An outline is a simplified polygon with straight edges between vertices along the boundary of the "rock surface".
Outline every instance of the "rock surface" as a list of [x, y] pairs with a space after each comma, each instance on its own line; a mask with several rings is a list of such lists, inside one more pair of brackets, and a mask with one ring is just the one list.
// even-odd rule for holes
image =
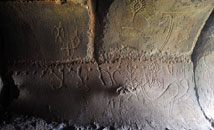
[[70, 124], [67, 122], [60, 122], [62, 123], [56, 122], [48, 122], [40, 118], [38, 118], [30, 116], [24, 116], [22, 115], [9, 112], [3, 112], [5, 113], [1, 113], [0, 126], [0, 130], [39, 130], [126, 130], [131, 129], [127, 127], [113, 126], [101, 126], [95, 122], [84, 126], [72, 124]]
[[77, 59], [86, 57], [87, 53], [88, 36], [89, 24], [89, 18], [87, 9], [79, 4], [71, 2], [65, 4], [59, 5], [52, 2], [42, 2], [37, 1], [33, 2], [1, 2], [0, 6], [1, 26], [1, 30], [5, 36], [5, 52], [7, 56], [7, 60], [11, 62], [29, 62], [27, 63], [38, 62], [48, 63], [57, 62], [65, 62], [77, 60]]
[[[191, 0], [122, 0], [114, 0], [110, 7], [107, 15], [106, 24], [104, 32], [103, 42], [101, 51], [100, 55], [107, 53], [117, 53], [118, 50], [123, 51], [124, 46], [131, 49], [135, 49], [138, 51], [135, 53], [145, 52], [151, 55], [158, 54], [156, 55], [161, 56], [165, 53], [170, 56], [179, 56], [181, 55], [190, 56], [192, 52], [196, 42], [198, 36], [201, 30], [213, 7], [213, 1], [205, 0], [207, 1]], [[123, 56], [120, 51], [118, 55]], [[105, 59], [106, 57], [104, 54], [103, 56]]]
[[[0, 2], [0, 31], [1, 37], [0, 45], [4, 53], [4, 57], [8, 62], [4, 62], [7, 69], [14, 73], [9, 79], [14, 81], [19, 90], [18, 98], [8, 109], [12, 111], [29, 115], [37, 116], [50, 121], [66, 121], [70, 124], [77, 124], [81, 126], [86, 126], [91, 123], [95, 122], [102, 126], [114, 126], [121, 129], [170, 130], [211, 130], [213, 123], [212, 81], [213, 41], [213, 15], [210, 16], [214, 4], [214, 0], [115, 0], [92, 0], [44, 1], [34, 0], [30, 1], [23, 0], [19, 1]], [[208, 20], [207, 24], [201, 35], [195, 48], [196, 42], [201, 31], [209, 16], [211, 20]], [[8, 127], [12, 129], [17, 126], [13, 125], [3, 125], [4, 130]], [[42, 121], [44, 128], [50, 128], [51, 126]]]
[[19, 99], [11, 106], [15, 111], [22, 112], [29, 114], [39, 115], [39, 116], [49, 120], [53, 119], [60, 120], [66, 119], [75, 124], [77, 123], [86, 124], [90, 122], [96, 122], [103, 126], [114, 124], [122, 126], [128, 126], [134, 129], [180, 129], [198, 129], [209, 130], [210, 128], [209, 122], [204, 117], [199, 106], [195, 95], [193, 73], [193, 67], [191, 63], [163, 63], [156, 61], [133, 61], [127, 60], [112, 64], [106, 63], [99, 66], [96, 64], [61, 65], [52, 67], [48, 67], [48, 69], [40, 69], [20, 71], [14, 73], [15, 83], [19, 85], [20, 92]]
[[1, 76], [0, 78], [0, 93], [1, 93], [3, 86], [3, 82]]
[[213, 86], [213, 79], [214, 72], [213, 74], [214, 67], [213, 69], [214, 61], [214, 22], [213, 18], [214, 16], [214, 12], [210, 17], [210, 19], [208, 20], [206, 25], [201, 33], [201, 36], [200, 36], [196, 46], [196, 48], [193, 54], [193, 59], [195, 66], [195, 79], [197, 91], [198, 92], [199, 102], [204, 113], [210, 121], [213, 121], [214, 117], [213, 108], [214, 110], [213, 91], [214, 93]]

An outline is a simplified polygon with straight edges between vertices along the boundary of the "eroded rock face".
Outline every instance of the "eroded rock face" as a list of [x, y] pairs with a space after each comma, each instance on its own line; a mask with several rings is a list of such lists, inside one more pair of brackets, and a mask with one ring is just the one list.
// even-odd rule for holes
[[[211, 80], [208, 82], [199, 76], [206, 75], [205, 70], [212, 67], [212, 47], [208, 47], [212, 44], [212, 33], [207, 33], [203, 38], [211, 40], [206, 44], [203, 44], [202, 51], [194, 50], [194, 65], [191, 61], [190, 56], [193, 50], [198, 35], [211, 12], [213, 7], [213, 0], [163, 0], [159, 1], [153, 0], [117, 0], [105, 2], [106, 1], [80, 0], [65, 1], [67, 2], [58, 1], [4, 2], [0, 2], [0, 15], [3, 19], [0, 23], [2, 37], [6, 39], [0, 43], [4, 46], [4, 57], [9, 64], [6, 68], [13, 73], [12, 77], [19, 90], [19, 95], [17, 100], [10, 106], [10, 110], [42, 117], [48, 120], [65, 120], [72, 124], [78, 124], [85, 125], [95, 122], [103, 126], [112, 126], [112, 124], [125, 128], [140, 129], [171, 129], [175, 130], [185, 129], [208, 130], [212, 129], [210, 122], [212, 115], [210, 111], [212, 107], [206, 107], [208, 100], [212, 102], [207, 89], [211, 90]], [[202, 85], [205, 81], [209, 87], [205, 89]], [[212, 27], [209, 27], [209, 32], [212, 32]], [[209, 53], [205, 50], [209, 48]], [[201, 79], [196, 82], [197, 78]], [[212, 72], [207, 77], [211, 76]], [[206, 33], [205, 30], [202, 35]]]
[[200, 36], [195, 50], [193, 54], [194, 58], [195, 68], [195, 77], [196, 87], [198, 91], [199, 100], [200, 104], [206, 115], [210, 120], [213, 120], [214, 118], [213, 107], [214, 109], [213, 94], [213, 70], [214, 70], [213, 65], [214, 50], [213, 46], [214, 42], [214, 19], [213, 21], [214, 14], [212, 14], [207, 22], [207, 23]]

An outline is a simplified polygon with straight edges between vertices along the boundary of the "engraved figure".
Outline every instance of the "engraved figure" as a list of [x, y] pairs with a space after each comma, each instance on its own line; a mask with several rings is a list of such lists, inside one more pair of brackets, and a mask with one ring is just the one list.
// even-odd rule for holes
[[75, 49], [77, 49], [78, 48], [80, 44], [80, 40], [78, 36], [78, 31], [76, 30], [74, 37], [72, 37], [69, 41], [68, 43], [67, 41], [66, 47], [62, 47], [61, 50], [66, 50], [67, 52], [67, 56], [69, 56], [70, 58], [70, 56], [73, 57], [74, 57], [74, 53]]
[[167, 17], [169, 25], [168, 28], [167, 34], [165, 39], [160, 49], [162, 51], [168, 43], [172, 34], [173, 29], [174, 25], [172, 24], [174, 24], [171, 16], [169, 15], [164, 16]]
[[128, 100], [134, 96], [138, 101], [140, 100], [138, 96], [139, 88], [139, 87], [141, 84], [140, 80], [141, 81], [142, 81], [141, 79], [137, 79], [137, 77], [135, 73], [139, 72], [137, 71], [137, 67], [133, 67], [130, 63], [130, 65], [127, 65], [127, 70], [126, 68], [127, 76], [124, 82], [124, 85], [118, 87], [116, 91], [117, 94], [121, 96], [124, 96], [122, 97], [121, 98], [122, 103], [123, 101], [127, 101]]
[[144, 10], [144, 9], [146, 5], [146, 1], [144, 0], [135, 0], [131, 2], [131, 7], [132, 19], [132, 23], [134, 20], [136, 15], [139, 11]]
[[64, 29], [62, 25], [62, 24], [61, 20], [58, 25], [55, 25], [53, 29], [53, 33], [55, 33], [55, 42], [59, 41], [60, 44], [63, 44], [63, 40], [65, 36], [64, 31]]
[[52, 84], [53, 89], [59, 89], [63, 87], [64, 85], [66, 88], [64, 81], [64, 76], [65, 78], [64, 74], [65, 72], [64, 71], [64, 67], [63, 69], [59, 69], [59, 73], [61, 73], [59, 76], [55, 71], [51, 71], [51, 72], [55, 78], [59, 81], [59, 86], [57, 87], [53, 85]]
[[150, 63], [146, 66], [145, 70], [147, 71], [144, 75], [146, 81], [143, 85], [141, 89], [142, 89], [143, 93], [148, 100], [153, 101], [157, 100], [159, 98], [167, 91], [168, 87], [165, 88], [164, 85], [164, 78], [163, 78], [157, 75], [160, 73], [160, 67], [157, 63], [153, 62], [154, 63]]

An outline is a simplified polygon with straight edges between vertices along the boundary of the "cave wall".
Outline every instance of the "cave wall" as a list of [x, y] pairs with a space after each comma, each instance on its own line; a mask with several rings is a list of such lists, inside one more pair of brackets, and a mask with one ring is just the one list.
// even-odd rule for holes
[[213, 18], [214, 14], [212, 12], [211, 18], [208, 20], [206, 25], [201, 33], [201, 35], [199, 38], [194, 51], [193, 56], [193, 61], [195, 65], [194, 69], [195, 73], [195, 79], [198, 95], [199, 99], [199, 103], [202, 109], [209, 120], [213, 121], [214, 117], [214, 115], [212, 111], [214, 106], [213, 105], [213, 99], [212, 101], [213, 93], [213, 50], [214, 50], [213, 46], [214, 36], [213, 38], [214, 30], [214, 22]]
[[[163, 0], [159, 1], [155, 0], [112, 0], [108, 1], [102, 0], [72, 0], [64, 2], [60, 1], [20, 1], [8, 1], [0, 3], [0, 16], [2, 20], [0, 21], [1, 35], [1, 45], [5, 47], [2, 50], [5, 61], [0, 63], [7, 68], [7, 72], [13, 72], [13, 79], [19, 90], [19, 97], [11, 103], [10, 110], [27, 114], [34, 115], [50, 120], [66, 120], [72, 123], [85, 125], [92, 122], [96, 122], [102, 125], [116, 125], [129, 127], [135, 129], [199, 129], [208, 130], [212, 129], [212, 70], [212, 46], [212, 20], [213, 0]], [[201, 31], [209, 17], [208, 23], [203, 31]]]

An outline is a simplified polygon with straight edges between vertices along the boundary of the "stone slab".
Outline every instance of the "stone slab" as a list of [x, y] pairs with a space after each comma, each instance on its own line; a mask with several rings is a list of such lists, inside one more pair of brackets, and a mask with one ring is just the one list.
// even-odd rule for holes
[[86, 125], [95, 122], [102, 126], [108, 126], [112, 124], [126, 128], [151, 130], [150, 129], [171, 129], [175, 130], [186, 129], [199, 129], [208, 130], [211, 128], [209, 122], [206, 120], [201, 111], [197, 101], [194, 88], [193, 71], [192, 63], [179, 63], [171, 64], [154, 61], [135, 61], [125, 60], [112, 64], [106, 63], [99, 66], [96, 64], [87, 64], [65, 65], [54, 66], [42, 69], [42, 68], [33, 70], [17, 71], [13, 75], [15, 82], [18, 86], [20, 91], [20, 96], [11, 107], [14, 111], [23, 112], [45, 118], [46, 119], [67, 120], [72, 124]]
[[[111, 53], [112, 55], [110, 58], [117, 54], [123, 52], [124, 48], [127, 47], [131, 50], [136, 50], [134, 55], [143, 53], [147, 53], [150, 55], [158, 54], [156, 55], [159, 56], [166, 54], [170, 56], [177, 56], [184, 55], [190, 56], [192, 52], [196, 42], [198, 36], [203, 26], [211, 12], [213, 7], [214, 2], [211, 0], [193, 0], [144, 0], [114, 0], [109, 9], [105, 23], [104, 37], [99, 45], [101, 46], [100, 55], [104, 55], [103, 57], [105, 58], [107, 54]], [[133, 51], [129, 51], [130, 54]]]
[[1, 30], [4, 40], [4, 52], [7, 57], [7, 60], [11, 62], [16, 62], [20, 61], [25, 62], [38, 62], [51, 63], [68, 61], [72, 61], [76, 60], [80, 58], [84, 58], [87, 54], [88, 35], [89, 25], [89, 20], [88, 11], [85, 6], [82, 6], [81, 4], [70, 2], [63, 4], [56, 4], [53, 2], [38, 1], [26, 2], [21, 2], [12, 1], [8, 2], [0, 2], [0, 15], [1, 19], [0, 26]]

